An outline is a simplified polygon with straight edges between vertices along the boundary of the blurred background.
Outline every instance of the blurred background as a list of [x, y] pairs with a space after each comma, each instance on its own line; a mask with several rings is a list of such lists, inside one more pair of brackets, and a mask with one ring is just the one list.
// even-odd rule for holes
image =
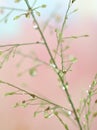
[[[67, 40], [66, 43], [70, 44], [69, 53], [77, 57], [78, 60], [79, 61], [72, 66], [72, 71], [68, 75], [69, 86], [69, 90], [73, 100], [76, 107], [78, 107], [80, 98], [83, 94], [83, 92], [87, 90], [93, 79], [95, 74], [97, 73], [97, 42], [96, 44], [97, 38], [97, 0], [77, 0], [72, 7], [71, 10], [77, 9], [77, 12], [73, 13], [68, 19], [67, 23], [65, 27], [65, 31], [64, 35], [67, 36], [76, 35], [80, 36], [81, 35], [89, 35], [89, 37], [76, 39], [72, 40]], [[3, 68], [0, 71], [0, 79], [10, 82], [30, 91], [38, 93], [38, 94], [51, 99], [55, 102], [65, 106], [68, 106], [65, 95], [62, 90], [58, 87], [57, 82], [57, 78], [52, 70], [44, 66], [39, 67], [37, 77], [32, 77], [27, 74], [20, 77], [16, 76], [25, 69], [35, 64], [30, 60], [28, 58], [25, 62], [23, 59], [21, 67], [17, 69], [16, 65], [21, 61], [21, 56], [16, 55], [14, 58], [10, 58], [8, 62], [4, 64]], [[64, 130], [63, 126], [60, 123], [55, 117], [48, 119], [44, 119], [43, 115], [41, 114], [35, 118], [33, 118], [33, 113], [36, 107], [31, 106], [24, 108], [21, 107], [17, 108], [13, 108], [13, 106], [16, 102], [21, 100], [23, 97], [14, 96], [4, 97], [5, 92], [13, 90], [3, 85], [0, 88], [0, 130], [38, 130], [42, 129], [43, 130], [48, 129]], [[4, 44], [25, 43], [35, 41], [39, 41], [41, 38], [37, 31], [33, 28], [33, 24], [31, 18], [27, 19], [23, 16], [18, 20], [13, 20], [14, 16], [21, 14], [20, 12], [13, 12], [9, 17], [7, 24], [1, 21], [0, 26], [0, 45]], [[62, 19], [67, 8], [68, 0], [62, 1], [64, 0], [52, 0], [54, 1], [40, 0], [42, 1], [37, 0], [36, 6], [43, 4], [47, 4], [47, 8], [38, 10], [41, 12], [41, 16], [37, 18], [40, 25], [42, 29], [45, 28], [44, 34], [52, 50], [55, 47], [56, 39], [54, 31], [55, 28], [60, 27]], [[35, 45], [35, 46], [20, 48], [25, 54], [32, 53], [32, 49], [37, 53], [38, 57], [45, 61], [49, 61], [49, 56], [45, 48], [46, 47]], [[19, 3], [14, 3], [14, 0], [0, 0], [0, 6], [15, 7], [25, 9], [26, 6], [23, 0]], [[91, 130], [95, 130], [97, 127], [96, 123], [97, 119], [95, 119], [91, 128]], [[67, 121], [71, 129], [78, 130], [71, 122]], [[45, 24], [50, 18], [49, 25], [46, 29]], [[1, 10], [0, 18], [2, 19], [4, 15]], [[33, 2], [33, 0], [30, 1]]]

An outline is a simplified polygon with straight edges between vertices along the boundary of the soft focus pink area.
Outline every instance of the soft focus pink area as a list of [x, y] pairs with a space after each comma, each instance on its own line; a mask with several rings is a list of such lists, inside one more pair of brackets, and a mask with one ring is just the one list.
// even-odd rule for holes
[[[82, 1], [82, 4], [79, 0], [79, 4], [77, 3], [79, 10], [74, 16], [70, 17], [70, 19], [66, 27], [64, 35], [68, 36], [73, 35], [80, 35], [87, 34], [90, 36], [86, 38], [80, 38], [75, 40], [71, 40], [65, 41], [69, 43], [70, 43], [71, 49], [70, 47], [69, 53], [73, 54], [78, 60], [78, 62], [73, 65], [72, 70], [74, 71], [69, 72], [68, 76], [69, 86], [69, 91], [76, 106], [78, 106], [79, 100], [82, 94], [82, 92], [87, 90], [89, 85], [97, 72], [97, 42], [96, 44], [97, 38], [97, 15], [91, 6], [92, 5], [85, 5], [84, 2], [87, 3], [89, 1], [86, 0]], [[54, 72], [47, 67], [45, 66], [41, 66], [38, 70], [38, 75], [35, 77], [31, 77], [27, 74], [22, 77], [18, 78], [17, 78], [16, 74], [20, 72], [25, 68], [31, 67], [32, 64], [33, 66], [33, 62], [29, 60], [26, 61], [28, 62], [23, 62], [22, 67], [18, 70], [16, 69], [16, 65], [21, 58], [17, 56], [13, 59], [12, 57], [8, 63], [5, 63], [4, 67], [0, 71], [0, 79], [10, 82], [19, 86], [23, 87], [28, 90], [33, 92], [33, 91], [43, 96], [51, 99], [55, 102], [68, 107], [69, 105], [67, 101], [66, 102], [66, 97], [62, 90], [58, 87], [57, 80], [57, 76], [55, 76]], [[21, 100], [24, 98], [22, 97], [14, 96], [8, 97], [4, 97], [4, 93], [9, 91], [13, 91], [13, 89], [5, 87], [3, 84], [0, 88], [0, 130], [54, 130], [52, 129], [60, 130], [64, 130], [63, 126], [61, 125], [55, 117], [53, 117], [49, 119], [44, 119], [42, 114], [41, 114], [35, 118], [33, 118], [33, 112], [35, 111], [35, 107], [31, 106], [27, 108], [23, 108], [19, 107], [14, 109], [13, 106], [16, 102]], [[0, 44], [17, 43], [29, 42], [36, 41], [40, 40], [40, 35], [39, 37], [38, 32], [33, 29], [31, 19], [30, 19], [28, 23], [27, 20], [22, 19], [21, 21], [17, 23], [12, 23], [17, 27], [13, 29], [13, 34], [9, 32], [11, 34], [9, 35], [8, 36], [8, 32], [4, 34], [4, 30], [0, 29]], [[35, 50], [36, 51], [38, 56], [43, 60], [47, 61], [49, 60], [49, 56], [44, 46], [40, 46], [36, 45], [35, 46], [20, 48], [27, 53], [27, 52], [31, 51], [31, 48]], [[48, 28], [44, 33], [51, 49], [54, 48], [56, 41], [55, 34], [50, 34], [50, 30]], [[97, 119], [95, 119], [91, 130], [96, 130], [97, 128], [97, 124], [96, 126]], [[78, 130], [78, 128], [73, 125], [69, 120], [69, 125], [72, 130]], [[27, 83], [27, 87], [21, 85], [24, 83]], [[93, 7], [95, 4], [97, 5], [96, 1], [94, 1]], [[57, 26], [52, 24], [51, 26]], [[42, 25], [42, 22], [39, 23]], [[6, 24], [5, 26], [8, 28]], [[84, 5], [86, 8], [85, 10]], [[87, 10], [88, 7], [88, 12]], [[16, 29], [16, 34], [15, 32]]]

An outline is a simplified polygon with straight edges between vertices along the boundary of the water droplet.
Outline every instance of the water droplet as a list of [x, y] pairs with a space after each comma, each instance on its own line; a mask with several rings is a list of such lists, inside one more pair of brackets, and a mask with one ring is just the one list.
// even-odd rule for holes
[[54, 60], [50, 59], [50, 66], [54, 68], [56, 68], [56, 66], [53, 61]]
[[63, 90], [68, 89], [68, 84], [67, 83], [63, 86], [62, 87]]
[[38, 29], [38, 26], [36, 25], [33, 26], [34, 29]]
[[66, 87], [62, 86], [62, 89], [65, 90], [65, 88]]
[[55, 64], [51, 63], [50, 62], [50, 66], [54, 68], [56, 68]]
[[68, 111], [68, 114], [71, 115], [73, 113], [70, 111]]
[[87, 95], [89, 92], [87, 89], [86, 91]]
[[91, 85], [89, 85], [89, 88], [91, 88]]

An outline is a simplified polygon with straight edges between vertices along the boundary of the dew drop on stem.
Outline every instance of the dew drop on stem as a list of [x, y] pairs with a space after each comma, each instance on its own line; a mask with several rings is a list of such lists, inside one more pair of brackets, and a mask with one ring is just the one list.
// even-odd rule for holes
[[37, 25], [33, 25], [34, 30], [35, 29], [38, 29], [38, 26]]

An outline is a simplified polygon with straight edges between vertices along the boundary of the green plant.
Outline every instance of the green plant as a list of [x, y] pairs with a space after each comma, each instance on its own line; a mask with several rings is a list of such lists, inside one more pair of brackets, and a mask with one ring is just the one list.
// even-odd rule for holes
[[[32, 18], [33, 24], [34, 24], [34, 28], [40, 35], [42, 40], [36, 41], [37, 42], [28, 43], [14, 44], [0, 45], [0, 48], [4, 48], [0, 51], [1, 62], [0, 63], [0, 67], [2, 68], [5, 62], [8, 61], [11, 56], [15, 57], [18, 53], [25, 61], [27, 57], [28, 58], [34, 61], [35, 65], [22, 72], [19, 73], [18, 76], [22, 76], [25, 72], [28, 72], [30, 76], [35, 76], [37, 72], [38, 67], [42, 64], [45, 65], [54, 71], [57, 76], [58, 80], [58, 83], [60, 87], [64, 92], [71, 107], [70, 109], [60, 105], [46, 98], [40, 96], [32, 92], [30, 92], [22, 88], [7, 82], [0, 79], [0, 84], [2, 84], [10, 86], [17, 90], [10, 92], [9, 92], [5, 94], [6, 96], [13, 95], [20, 95], [18, 94], [24, 95], [28, 95], [27, 99], [20, 102], [17, 102], [14, 107], [16, 107], [21, 106], [26, 107], [32, 104], [34, 105], [37, 104], [39, 108], [40, 109], [34, 112], [34, 116], [35, 116], [40, 113], [43, 113], [45, 118], [49, 118], [49, 117], [53, 116], [57, 117], [66, 130], [70, 130], [69, 125], [64, 122], [63, 117], [65, 117], [73, 121], [77, 124], [79, 130], [90, 130], [90, 126], [91, 120], [97, 116], [97, 112], [93, 112], [91, 108], [92, 104], [91, 103], [92, 98], [97, 92], [97, 87], [96, 89], [97, 81], [97, 75], [95, 76], [93, 81], [88, 90], [87, 93], [86, 97], [81, 98], [79, 107], [77, 109], [75, 106], [71, 96], [69, 92], [69, 87], [68, 89], [69, 84], [67, 80], [66, 79], [67, 75], [71, 69], [72, 65], [78, 60], [75, 57], [68, 55], [65, 57], [66, 50], [70, 47], [68, 45], [64, 44], [66, 39], [76, 39], [80, 37], [86, 37], [89, 35], [73, 36], [65, 37], [64, 34], [64, 28], [68, 19], [69, 15], [73, 13], [78, 10], [74, 10], [70, 13], [72, 5], [77, 1], [75, 0], [69, 0], [67, 9], [64, 15], [63, 21], [60, 27], [53, 30], [56, 35], [57, 43], [53, 51], [51, 50], [44, 34], [44, 31], [48, 25], [49, 19], [42, 30], [36, 17], [36, 16], [40, 17], [41, 13], [38, 9], [45, 8], [46, 8], [46, 4], [39, 5], [37, 8], [36, 4], [37, 0], [33, 0], [33, 2], [32, 6], [28, 0], [24, 0], [24, 2], [25, 5], [26, 3], [27, 9], [23, 9], [7, 7], [0, 7], [0, 9], [10, 11], [0, 20], [6, 22], [7, 22], [10, 16], [14, 11], [18, 11], [20, 14], [16, 16], [12, 19], [17, 20], [21, 17], [24, 16], [27, 18]], [[26, 54], [20, 50], [18, 48], [22, 46], [26, 46], [37, 45], [45, 46], [46, 49], [50, 57], [48, 62], [42, 60], [33, 53], [33, 55]], [[16, 4], [17, 3], [23, 0], [15, 0]], [[85, 116], [85, 120], [83, 122], [83, 116]], [[96, 104], [97, 102], [96, 100], [94, 104]]]

